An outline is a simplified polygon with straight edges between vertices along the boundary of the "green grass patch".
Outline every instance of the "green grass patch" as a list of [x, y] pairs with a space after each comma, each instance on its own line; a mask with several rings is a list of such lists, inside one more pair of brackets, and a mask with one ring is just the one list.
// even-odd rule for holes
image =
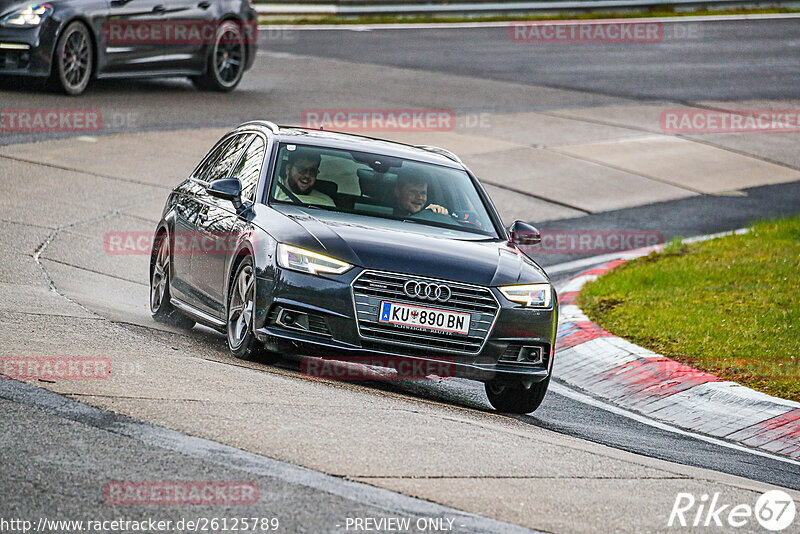
[[800, 216], [758, 223], [751, 233], [685, 245], [674, 239], [661, 254], [655, 253], [626, 263], [584, 287], [576, 302], [591, 319], [612, 333], [677, 361], [778, 397], [800, 401]]
[[550, 14], [546, 15], [528, 14], [466, 15], [390, 15], [356, 16], [351, 17], [327, 15], [303, 15], [259, 14], [259, 24], [291, 24], [296, 25], [319, 24], [339, 24], [344, 25], [414, 23], [440, 23], [530, 21], [565, 20], [579, 20], [666, 17], [682, 17], [718, 15], [796, 13], [800, 10], [789, 8], [780, 8], [712, 10], [674, 11], [666, 7], [640, 12], [606, 12]]

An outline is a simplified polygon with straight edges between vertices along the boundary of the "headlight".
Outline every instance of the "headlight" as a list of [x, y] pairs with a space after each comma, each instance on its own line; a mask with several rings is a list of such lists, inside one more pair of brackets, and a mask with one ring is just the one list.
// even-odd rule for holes
[[508, 300], [522, 304], [527, 307], [545, 308], [549, 308], [551, 304], [552, 292], [550, 283], [539, 283], [537, 284], [521, 285], [500, 287], [499, 290]]
[[334, 258], [308, 250], [282, 243], [279, 243], [277, 247], [277, 259], [279, 266], [284, 268], [311, 274], [341, 274], [350, 269], [352, 265]]
[[11, 27], [34, 27], [39, 25], [53, 10], [51, 5], [47, 4], [31, 4], [0, 19], [0, 25]]

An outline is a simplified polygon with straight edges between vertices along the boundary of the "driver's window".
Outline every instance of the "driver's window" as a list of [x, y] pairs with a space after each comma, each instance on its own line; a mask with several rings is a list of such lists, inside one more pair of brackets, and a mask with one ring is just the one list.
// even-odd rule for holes
[[266, 149], [265, 141], [262, 137], [257, 135], [245, 152], [232, 176], [240, 180], [242, 189], [242, 200], [246, 202], [255, 203], [255, 194], [261, 171]]

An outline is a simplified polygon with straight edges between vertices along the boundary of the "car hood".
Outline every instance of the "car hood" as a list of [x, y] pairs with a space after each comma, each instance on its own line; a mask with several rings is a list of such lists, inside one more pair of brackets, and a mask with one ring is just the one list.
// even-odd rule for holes
[[[276, 236], [279, 240], [314, 250], [365, 268], [455, 281], [484, 286], [497, 286], [548, 281], [546, 274], [537, 264], [512, 245], [503, 241], [480, 241], [424, 235], [425, 228], [408, 228], [413, 224], [393, 221], [370, 220], [370, 227], [345, 215], [322, 211], [318, 213], [282, 205], [279, 211], [295, 223], [287, 236]], [[453, 232], [456, 236], [463, 233]]]

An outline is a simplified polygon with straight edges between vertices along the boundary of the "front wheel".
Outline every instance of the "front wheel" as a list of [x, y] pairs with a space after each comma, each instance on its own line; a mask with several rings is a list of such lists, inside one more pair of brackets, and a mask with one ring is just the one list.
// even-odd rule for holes
[[232, 91], [240, 83], [244, 71], [246, 56], [244, 37], [238, 24], [231, 21], [225, 21], [219, 27], [207, 61], [206, 71], [203, 75], [191, 77], [192, 82], [200, 89], [224, 92]]
[[529, 388], [526, 388], [521, 384], [508, 383], [496, 381], [492, 381], [485, 383], [485, 388], [487, 396], [491, 404], [497, 411], [501, 412], [517, 414], [527, 414], [533, 412], [539, 407], [543, 400], [549, 385], [550, 377], [542, 381], [534, 384]]
[[68, 95], [79, 95], [85, 90], [89, 83], [94, 65], [93, 46], [88, 28], [82, 22], [76, 21], [69, 24], [62, 33], [57, 42], [54, 55], [50, 83], [53, 88]]
[[276, 361], [280, 355], [267, 351], [264, 347], [256, 338], [253, 331], [255, 312], [256, 276], [252, 256], [247, 256], [240, 263], [228, 292], [227, 319], [227, 337], [228, 347], [232, 355], [243, 360], [254, 360], [258, 359], [270, 363]]

